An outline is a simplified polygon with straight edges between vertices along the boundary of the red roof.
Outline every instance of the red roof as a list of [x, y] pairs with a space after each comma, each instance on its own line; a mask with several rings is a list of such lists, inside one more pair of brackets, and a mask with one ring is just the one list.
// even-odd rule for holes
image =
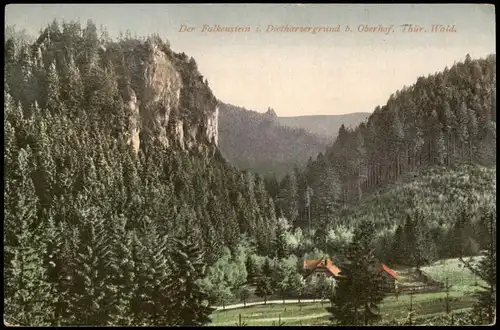
[[[339, 278], [341, 270], [335, 265], [334, 265], [330, 259], [321, 259], [319, 260], [304, 260], [304, 267], [303, 265], [304, 270], [313, 270], [317, 268], [323, 268], [328, 270], [332, 274]], [[381, 263], [378, 272], [384, 272], [396, 279], [397, 277], [397, 273], [391, 269], [385, 264]]]
[[315, 269], [322, 260], [304, 260], [304, 264], [303, 268], [306, 270]]
[[397, 278], [397, 273], [384, 264], [382, 263], [381, 265], [380, 272], [384, 271], [392, 277], [395, 278]]
[[319, 260], [304, 260], [304, 270], [313, 270], [317, 268], [323, 268], [327, 269], [330, 273], [336, 276], [339, 276], [340, 270], [338, 267], [334, 265], [330, 259], [323, 259]]
[[328, 259], [327, 262], [326, 267], [333, 275], [338, 276], [340, 275], [340, 269], [336, 266], [334, 265], [330, 259]]

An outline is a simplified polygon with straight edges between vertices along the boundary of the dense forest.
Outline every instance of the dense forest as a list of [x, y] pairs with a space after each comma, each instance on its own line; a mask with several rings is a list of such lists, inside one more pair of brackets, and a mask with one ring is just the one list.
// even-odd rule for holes
[[[362, 276], [373, 262], [381, 261], [419, 267], [440, 258], [476, 255], [485, 250], [493, 251], [492, 220], [496, 215], [496, 116], [496, 56], [478, 60], [469, 59], [428, 77], [390, 97], [386, 105], [377, 107], [366, 123], [350, 130], [341, 125], [337, 139], [325, 152], [280, 179], [242, 171], [226, 161], [215, 140], [203, 133], [218, 102], [191, 57], [173, 52], [167, 42], [154, 35], [144, 39], [125, 34], [115, 41], [89, 21], [84, 28], [78, 23], [52, 23], [33, 40], [14, 36], [5, 40], [4, 105], [4, 319], [19, 325], [197, 325], [209, 324], [213, 306], [247, 299], [252, 293], [266, 301], [269, 297], [325, 297], [330, 292], [328, 283], [306, 284], [301, 273], [302, 261], [329, 256], [352, 276], [339, 282], [339, 295], [332, 297], [332, 306], [352, 305], [353, 290], [373, 282], [374, 289], [361, 298], [383, 300], [374, 276]], [[172, 104], [151, 103], [150, 86], [154, 84], [155, 58], [160, 58], [167, 68], [162, 77], [169, 81], [181, 80], [178, 100], [167, 94]], [[358, 324], [357, 316], [332, 307], [339, 323]], [[376, 322], [380, 318], [365, 307], [365, 322]], [[128, 106], [135, 97], [140, 108], [139, 115]], [[482, 267], [483, 273], [491, 270], [492, 255]], [[134, 148], [134, 133], [139, 131], [140, 144]], [[484, 280], [489, 284], [496, 273]]]
[[[461, 218], [472, 219], [479, 210], [495, 208], [493, 197], [496, 192], [495, 178], [497, 171], [485, 169], [496, 164], [496, 57], [492, 55], [485, 59], [472, 60], [468, 54], [464, 61], [433, 75], [418, 78], [415, 84], [391, 95], [386, 105], [377, 107], [366, 123], [362, 123], [354, 129], [340, 128], [338, 136], [334, 143], [324, 154], [320, 153], [316, 160], [311, 159], [305, 169], [295, 171], [279, 181], [274, 178], [265, 180], [268, 190], [276, 201], [277, 212], [290, 220], [293, 225], [302, 229], [313, 228], [317, 239], [325, 240], [325, 233], [335, 229], [340, 230], [355, 227], [361, 218], [373, 221], [386, 237], [395, 235], [398, 225], [403, 226], [407, 218], [420, 221], [446, 232]], [[450, 174], [444, 170], [424, 174], [427, 168], [440, 167], [455, 169], [462, 164], [471, 165]], [[387, 189], [389, 184], [398, 188], [393, 193], [385, 194], [379, 189]], [[401, 185], [416, 178], [417, 182]], [[439, 235], [433, 239], [439, 244]], [[440, 205], [432, 208], [438, 201]]]
[[[496, 56], [492, 55], [485, 59], [473, 60], [467, 55], [465, 61], [426, 78], [420, 77], [415, 84], [391, 95], [386, 105], [376, 107], [366, 124], [362, 124], [352, 130], [341, 127], [334, 145], [315, 161], [308, 165], [307, 175], [317, 178], [316, 172], [329, 172], [324, 167], [333, 169], [333, 174], [342, 186], [335, 199], [342, 203], [361, 198], [363, 194], [384, 183], [396, 181], [403, 174], [426, 166], [441, 165], [452, 166], [464, 162], [490, 165], [496, 163]], [[314, 180], [309, 180], [311, 185], [315, 184]]]
[[[12, 322], [20, 324], [199, 324], [207, 322], [208, 308], [203, 305], [204, 293], [195, 282], [203, 277], [205, 265], [212, 265], [225, 246], [235, 252], [243, 232], [254, 239], [259, 253], [267, 255], [273, 251], [270, 246], [276, 226], [274, 205], [259, 176], [240, 172], [225, 162], [213, 143], [207, 140], [205, 149], [182, 150], [174, 145], [166, 149], [160, 142], [155, 131], [141, 135], [141, 149], [136, 153], [128, 143], [132, 116], [125, 104], [130, 86], [141, 98], [141, 68], [131, 66], [127, 59], [146, 57], [158, 44], [183, 76], [184, 85], [177, 114], [195, 122], [215, 100], [206, 82], [188, 83], [199, 76], [194, 60], [183, 54], [175, 54], [157, 36], [138, 40], [127, 35], [113, 42], [90, 21], [84, 29], [77, 23], [54, 23], [30, 44], [12, 38], [5, 41], [4, 120], [5, 143], [4, 156], [4, 180], [5, 316]], [[192, 299], [184, 307], [184, 299]]]

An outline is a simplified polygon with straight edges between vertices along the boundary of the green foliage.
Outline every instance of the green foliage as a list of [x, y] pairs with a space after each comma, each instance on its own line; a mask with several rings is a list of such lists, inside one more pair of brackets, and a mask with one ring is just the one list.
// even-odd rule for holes
[[208, 268], [206, 277], [201, 282], [204, 289], [208, 294], [210, 303], [224, 305], [231, 297], [238, 295], [243, 287], [247, 282], [248, 277], [245, 262], [245, 260], [251, 259], [249, 254], [246, 258], [246, 253], [248, 252], [243, 244], [238, 246], [235, 257], [231, 256], [231, 252], [228, 248], [224, 248], [221, 257], [213, 265]]
[[32, 163], [32, 153], [30, 148], [19, 150], [17, 161], [17, 174], [19, 181], [8, 182], [7, 189], [4, 194], [6, 204], [11, 206], [11, 209], [5, 212], [7, 222], [4, 247], [5, 251], [5, 295], [6, 315], [10, 316], [20, 324], [35, 324], [48, 325], [53, 319], [54, 306], [50, 306], [51, 297], [49, 284], [47, 280], [49, 265], [45, 264], [44, 255], [46, 251], [48, 237], [44, 235], [43, 226], [36, 217], [38, 200], [35, 194], [33, 183], [31, 179]]
[[[159, 325], [202, 324], [208, 322], [209, 311], [201, 301], [207, 298], [197, 281], [206, 277], [201, 268], [215, 264], [225, 246], [231, 251], [231, 270], [224, 281], [218, 281], [212, 273], [215, 287], [227, 281], [232, 295], [246, 282], [245, 260], [252, 240], [262, 254], [270, 254], [276, 225], [274, 206], [261, 178], [240, 172], [225, 162], [211, 141], [200, 140], [197, 148], [183, 150], [174, 144], [167, 148], [159, 139], [163, 137], [175, 141], [170, 123], [158, 128], [147, 120], [167, 109], [148, 105], [145, 77], [154, 46], [172, 63], [172, 69], [180, 73], [183, 86], [178, 106], [171, 113], [189, 127], [198, 127], [215, 108], [216, 101], [207, 84], [200, 81], [195, 61], [174, 53], [158, 36], [139, 41], [129, 36], [113, 41], [102, 31], [100, 38], [95, 24], [89, 21], [85, 28], [76, 23], [52, 24], [40, 33], [32, 44], [23, 44], [11, 39], [6, 40], [4, 97], [5, 165], [4, 181], [5, 255], [6, 320], [24, 325]], [[152, 112], [141, 124], [140, 148], [137, 152], [129, 146], [132, 130], [138, 119], [128, 104], [134, 93], [142, 112]], [[173, 237], [185, 237], [187, 233], [199, 244], [199, 251], [190, 245], [180, 246], [171, 243]], [[238, 246], [240, 234], [246, 234], [248, 239]]]
[[453, 169], [443, 167], [424, 170], [419, 173], [416, 178], [408, 178], [402, 183], [387, 186], [376, 194], [363, 199], [361, 203], [346, 207], [341, 212], [340, 223], [333, 229], [342, 228], [350, 228], [363, 221], [371, 221], [375, 223], [377, 232], [386, 234], [378, 236], [389, 238], [391, 247], [380, 258], [403, 264], [415, 264], [407, 252], [417, 252], [414, 247], [410, 249], [409, 242], [405, 237], [404, 226], [408, 218], [419, 223], [414, 234], [418, 241], [414, 241], [417, 247], [420, 240], [425, 248], [422, 252], [427, 254], [424, 259], [431, 261], [436, 259], [458, 257], [463, 249], [464, 255], [474, 255], [488, 244], [484, 240], [486, 227], [479, 215], [485, 210], [495, 210], [496, 180], [496, 173], [495, 169], [474, 165], [464, 165]]
[[380, 318], [378, 311], [378, 306], [384, 298], [383, 286], [381, 277], [375, 274], [377, 263], [371, 251], [371, 245], [373, 238], [374, 228], [373, 224], [367, 223], [363, 223], [354, 232], [353, 242], [346, 248], [345, 255], [348, 261], [341, 265], [341, 277], [338, 282], [335, 292], [331, 298], [332, 306], [326, 309], [332, 314], [332, 321], [342, 325], [367, 325], [372, 324]]
[[173, 284], [169, 286], [169, 298], [173, 303], [169, 317], [169, 324], [180, 325], [202, 325], [211, 322], [210, 315], [214, 309], [208, 306], [208, 296], [205, 292], [200, 284], [201, 279], [205, 276], [205, 265], [201, 251], [195, 244], [176, 240], [175, 243], [176, 248], [173, 254], [172, 259], [173, 276], [176, 280]]
[[256, 290], [255, 292], [258, 297], [263, 297], [265, 302], [266, 300], [267, 302], [267, 297], [273, 293], [272, 285], [272, 281], [271, 277], [265, 276], [261, 276], [257, 281], [256, 286]]
[[[496, 117], [492, 116], [495, 111], [496, 100], [494, 93], [496, 82], [496, 55], [491, 55], [486, 58], [457, 63], [451, 68], [427, 77], [419, 77], [414, 85], [406, 87], [392, 95], [384, 106], [377, 106], [366, 122], [352, 128], [340, 127], [335, 141], [332, 146], [312, 160], [298, 177], [306, 178], [299, 186], [299, 225], [306, 229], [310, 223], [321, 233], [342, 225], [352, 228], [362, 221], [376, 222], [376, 231], [388, 230], [393, 234], [399, 224], [403, 225], [408, 213], [413, 216], [416, 212], [428, 227], [425, 232], [415, 233], [418, 238], [413, 245], [418, 249], [419, 241], [428, 242], [431, 250], [437, 250], [426, 256], [421, 255], [411, 262], [421, 263], [432, 259], [457, 256], [454, 250], [446, 250], [443, 237], [448, 235], [449, 226], [456, 221], [463, 208], [467, 209], [467, 223], [473, 227], [460, 244], [468, 245], [468, 250], [475, 250], [476, 242], [482, 250], [479, 233], [481, 225], [475, 223], [477, 215], [482, 208], [491, 209], [494, 203], [496, 171], [490, 167], [496, 163], [496, 145], [495, 138]], [[401, 257], [385, 255], [380, 257], [387, 259]], [[390, 235], [379, 235], [387, 240]]]
[[474, 295], [476, 299], [476, 303], [474, 304], [472, 314], [477, 324], [494, 324], [496, 317], [496, 290], [497, 280], [496, 271], [497, 267], [496, 260], [496, 215], [492, 212], [486, 212], [483, 216], [488, 225], [489, 243], [485, 254], [475, 266], [470, 260], [461, 260], [467, 268], [482, 280], [485, 284], [484, 285], [478, 284], [479, 288], [475, 291]]
[[288, 257], [289, 253], [290, 253], [287, 241], [286, 239], [287, 235], [287, 230], [286, 226], [282, 224], [278, 221], [278, 224], [276, 230], [275, 238], [273, 242], [274, 249], [276, 257], [280, 259]]

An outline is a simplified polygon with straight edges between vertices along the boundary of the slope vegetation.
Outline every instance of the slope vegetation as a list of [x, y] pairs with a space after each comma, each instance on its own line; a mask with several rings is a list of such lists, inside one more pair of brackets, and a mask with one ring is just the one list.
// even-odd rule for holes
[[305, 165], [310, 157], [314, 158], [327, 147], [328, 139], [319, 137], [300, 129], [296, 129], [280, 126], [275, 117], [271, 112], [264, 114], [223, 103], [219, 103], [219, 138], [221, 152], [230, 162], [239, 168], [246, 169], [265, 175], [271, 174], [280, 177], [289, 172], [295, 167], [301, 167]]

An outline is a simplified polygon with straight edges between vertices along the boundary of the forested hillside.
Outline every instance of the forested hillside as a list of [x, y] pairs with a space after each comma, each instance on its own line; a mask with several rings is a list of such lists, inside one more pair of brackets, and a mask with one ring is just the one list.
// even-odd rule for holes
[[462, 255], [476, 255], [488, 246], [489, 238], [486, 232], [488, 218], [483, 215], [490, 213], [496, 214], [496, 169], [477, 165], [463, 165], [456, 168], [438, 167], [421, 171], [416, 178], [410, 177], [402, 183], [389, 185], [382, 190], [363, 199], [363, 203], [344, 208], [336, 222], [344, 228], [366, 221], [376, 223], [378, 230], [378, 238], [377, 253], [388, 263], [416, 265], [430, 262], [440, 259], [456, 257]]
[[[490, 183], [495, 180], [496, 171], [477, 166], [494, 166], [496, 162], [496, 57], [492, 55], [485, 59], [471, 60], [468, 55], [464, 61], [426, 78], [420, 77], [415, 84], [391, 95], [386, 105], [377, 107], [367, 122], [353, 129], [340, 128], [336, 141], [325, 153], [310, 161], [304, 170], [292, 173], [279, 182], [275, 180], [265, 180], [268, 190], [276, 201], [277, 212], [293, 222], [294, 226], [314, 229], [316, 240], [324, 241], [325, 234], [331, 230], [350, 231], [359, 221], [360, 217], [374, 222], [380, 232], [386, 231], [387, 236], [396, 235], [397, 224], [404, 225], [406, 218], [428, 224], [432, 227], [436, 223], [445, 232], [463, 217], [470, 224], [475, 215], [496, 211], [492, 195], [497, 188]], [[424, 183], [400, 185], [410, 179], [419, 180], [423, 169], [437, 167], [447, 167], [449, 172], [441, 170], [423, 176]], [[377, 197], [378, 191], [390, 183], [394, 185], [394, 192]], [[471, 167], [455, 169], [463, 163], [470, 163]], [[443, 247], [443, 241], [436, 237], [434, 241]], [[443, 209], [429, 201], [439, 202]], [[474, 233], [470, 232], [463, 242]]]
[[274, 175], [280, 178], [292, 171], [294, 167], [304, 167], [310, 157], [316, 157], [318, 153], [324, 152], [329, 144], [333, 143], [333, 139], [329, 139], [314, 135], [302, 129], [290, 128], [279, 124], [279, 119], [272, 109], [264, 114], [220, 102], [219, 122], [220, 150], [227, 160], [239, 168], [266, 175]]
[[367, 123], [363, 123], [354, 129], [347, 129], [342, 125], [335, 143], [323, 154], [318, 155], [316, 161], [311, 159], [305, 170], [294, 178], [286, 178], [281, 184], [286, 186], [288, 181], [298, 182], [298, 190], [292, 199], [295, 203], [295, 212], [301, 213], [305, 212], [307, 201], [311, 201], [312, 216], [323, 215], [328, 208], [331, 213], [341, 205], [361, 199], [363, 195], [386, 183], [397, 182], [401, 176], [426, 167], [435, 165], [454, 166], [461, 163], [475, 163], [487, 166], [496, 164], [496, 57], [492, 55], [487, 58], [472, 61], [468, 55], [465, 61], [434, 75], [419, 78], [415, 84], [391, 95], [386, 105], [377, 107]]
[[[251, 174], [238, 171], [224, 161], [209, 134], [210, 117], [215, 109], [215, 98], [197, 70], [194, 59], [172, 52], [167, 44], [154, 36], [142, 40], [127, 36], [115, 41], [109, 39], [105, 31], [98, 32], [92, 21], [83, 29], [78, 23], [54, 23], [30, 45], [10, 39], [5, 42], [4, 161], [4, 317], [11, 323], [24, 325], [95, 324], [150, 325], [203, 324], [209, 322], [206, 295], [197, 283], [205, 276], [205, 266], [213, 264], [224, 247], [236, 252], [240, 235], [244, 233], [255, 241], [258, 253], [269, 255], [276, 222], [273, 202], [264, 188], [264, 180]], [[150, 94], [156, 91], [175, 90], [176, 83], [180, 83], [178, 100], [171, 95]], [[165, 80], [168, 88], [157, 88]], [[172, 103], [155, 103], [159, 98]]]

